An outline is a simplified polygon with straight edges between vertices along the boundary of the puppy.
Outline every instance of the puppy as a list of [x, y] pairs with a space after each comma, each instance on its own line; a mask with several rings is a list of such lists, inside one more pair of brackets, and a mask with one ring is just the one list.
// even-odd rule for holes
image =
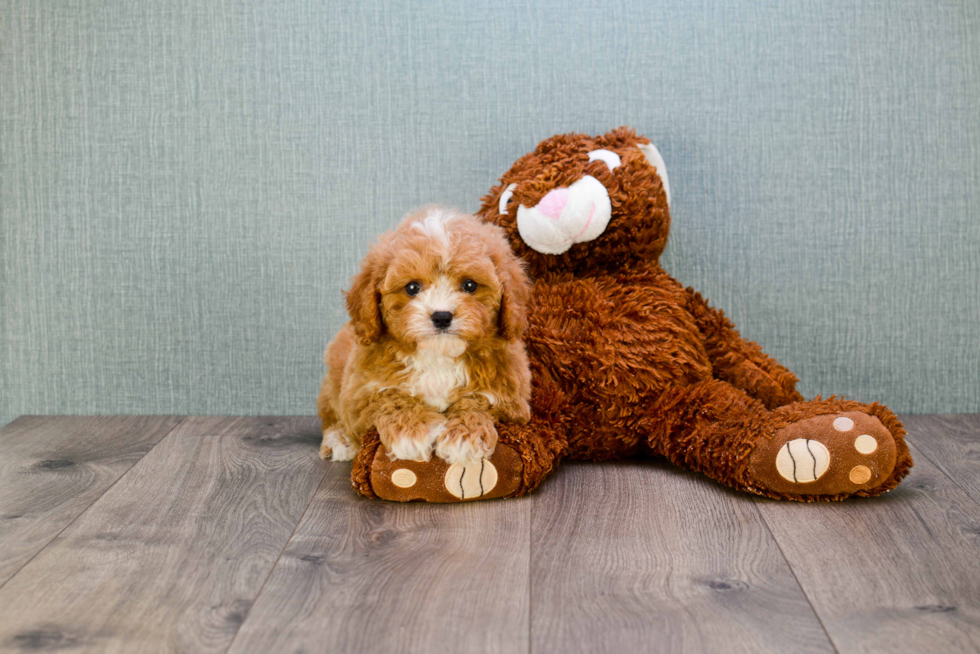
[[351, 319], [325, 349], [326, 374], [317, 401], [323, 429], [322, 459], [353, 460], [364, 434], [374, 426], [391, 459], [429, 461], [433, 452], [447, 463], [467, 464], [492, 455], [498, 438], [493, 421], [529, 421], [530, 371], [521, 337], [527, 325], [525, 310], [531, 289], [523, 268], [499, 228], [453, 210], [429, 206], [407, 217], [396, 229], [383, 235], [368, 253], [345, 298]]

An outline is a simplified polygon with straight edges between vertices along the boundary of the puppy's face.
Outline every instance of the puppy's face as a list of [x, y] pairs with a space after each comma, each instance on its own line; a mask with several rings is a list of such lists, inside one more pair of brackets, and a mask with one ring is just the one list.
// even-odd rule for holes
[[413, 223], [404, 235], [402, 246], [395, 249], [381, 288], [383, 322], [394, 337], [401, 342], [434, 347], [451, 347], [452, 340], [473, 341], [495, 335], [502, 292], [502, 285], [480, 235], [467, 226], [441, 220], [441, 216], [431, 214], [424, 219]]
[[[525, 328], [524, 307], [528, 294], [528, 282], [518, 261], [511, 252], [500, 229], [469, 216], [438, 208], [427, 208], [409, 217], [372, 250], [347, 299], [358, 335], [370, 342], [386, 332], [407, 348], [435, 349], [459, 356], [471, 342], [497, 337], [515, 340]], [[372, 296], [377, 303], [375, 315], [363, 305], [372, 302], [364, 296]]]

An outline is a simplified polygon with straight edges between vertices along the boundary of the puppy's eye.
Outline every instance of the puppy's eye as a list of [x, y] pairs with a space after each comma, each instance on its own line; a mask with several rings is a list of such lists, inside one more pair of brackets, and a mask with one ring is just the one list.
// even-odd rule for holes
[[505, 190], [500, 197], [499, 206], [499, 211], [500, 215], [508, 215], [507, 205], [513, 195], [513, 192], [517, 185], [516, 183], [511, 183]]
[[611, 172], [621, 165], [621, 159], [619, 155], [607, 149], [598, 149], [588, 153], [589, 161], [590, 163], [597, 160], [604, 161]]
[[478, 286], [476, 282], [471, 279], [467, 279], [462, 283], [461, 287], [464, 292], [472, 294], [477, 290]]
[[415, 281], [411, 281], [404, 288], [406, 294], [410, 296], [414, 296], [418, 294], [422, 289], [421, 284]]

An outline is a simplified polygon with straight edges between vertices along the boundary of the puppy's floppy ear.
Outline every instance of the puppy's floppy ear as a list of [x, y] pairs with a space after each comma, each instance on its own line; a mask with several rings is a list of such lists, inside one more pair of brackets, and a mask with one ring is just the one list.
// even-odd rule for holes
[[527, 307], [531, 291], [531, 287], [522, 262], [512, 251], [500, 228], [494, 226], [494, 244], [491, 254], [502, 289], [500, 308], [498, 312], [498, 324], [500, 333], [507, 341], [516, 341], [522, 337], [527, 327]]
[[374, 245], [362, 262], [360, 271], [352, 280], [352, 287], [345, 293], [348, 312], [351, 318], [355, 333], [362, 345], [368, 345], [380, 338], [384, 326], [380, 307], [381, 297], [380, 287], [388, 265], [388, 249], [386, 240]]

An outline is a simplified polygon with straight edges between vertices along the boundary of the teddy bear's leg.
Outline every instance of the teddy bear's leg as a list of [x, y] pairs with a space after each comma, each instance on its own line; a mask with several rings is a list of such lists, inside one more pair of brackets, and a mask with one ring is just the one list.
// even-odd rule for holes
[[769, 409], [804, 400], [795, 388], [797, 377], [779, 362], [765, 354], [759, 345], [742, 337], [728, 318], [719, 310], [712, 307], [697, 292], [687, 288], [688, 308], [704, 338], [705, 346], [716, 377], [746, 392], [749, 396], [759, 400]]
[[834, 398], [795, 403], [769, 411], [759, 402], [726, 382], [711, 380], [676, 391], [640, 421], [641, 428], [649, 428], [650, 447], [676, 464], [701, 472], [734, 488], [776, 498], [804, 501], [837, 500], [853, 495], [873, 496], [894, 488], [907, 473], [912, 462], [904, 438], [903, 426], [887, 408], [878, 404], [868, 405]]
[[567, 439], [562, 430], [556, 428], [553, 422], [536, 416], [527, 424], [505, 423], [497, 425], [499, 439], [498, 447], [503, 444], [514, 449], [521, 456], [521, 476], [518, 486], [509, 496], [520, 496], [535, 490], [540, 484], [554, 469], [567, 452]]

